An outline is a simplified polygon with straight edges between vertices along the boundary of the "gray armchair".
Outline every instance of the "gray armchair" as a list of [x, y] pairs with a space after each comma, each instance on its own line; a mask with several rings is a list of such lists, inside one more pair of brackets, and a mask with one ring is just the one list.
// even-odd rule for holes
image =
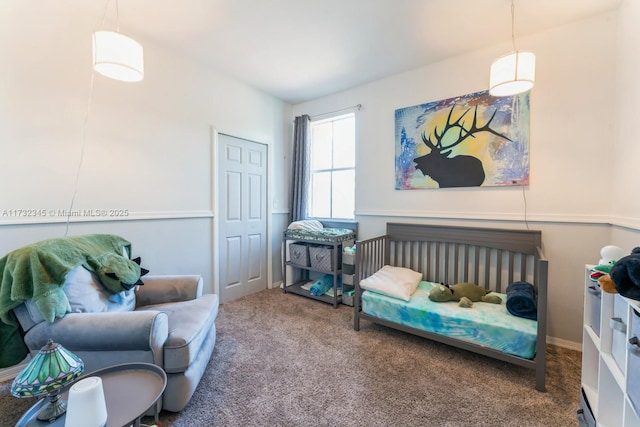
[[[107, 311], [79, 309], [72, 304], [74, 311], [51, 323], [45, 321], [28, 301], [13, 309], [24, 332], [24, 341], [32, 355], [36, 354], [50, 338], [59, 343], [80, 357], [85, 362], [85, 372], [89, 373], [101, 368], [126, 362], [145, 362], [155, 364], [163, 368], [167, 375], [168, 383], [158, 408], [174, 412], [182, 410], [192, 396], [202, 376], [214, 349], [216, 338], [215, 320], [218, 313], [219, 300], [216, 294], [204, 294], [202, 277], [195, 275], [179, 276], [144, 276], [144, 284], [135, 291], [135, 306], [129, 302], [107, 304]], [[94, 282], [93, 287], [98, 288], [95, 283], [98, 278], [94, 274], [79, 271], [84, 278], [88, 273]]]

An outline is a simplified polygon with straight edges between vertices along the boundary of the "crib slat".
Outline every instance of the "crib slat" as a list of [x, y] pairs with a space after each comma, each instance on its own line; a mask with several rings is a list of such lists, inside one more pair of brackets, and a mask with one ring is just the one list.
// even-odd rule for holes
[[418, 248], [417, 246], [418, 265], [418, 269], [417, 271], [421, 273], [424, 279], [424, 272], [423, 251], [423, 243], [421, 242], [417, 242]]
[[435, 274], [434, 281], [439, 282], [445, 281], [445, 279], [441, 277], [442, 275], [442, 270], [440, 262], [440, 246], [439, 242], [435, 242]]
[[479, 281], [479, 277], [480, 273], [479, 274], [480, 258], [480, 254], [479, 247], [475, 246], [474, 247], [474, 253], [475, 257], [474, 266], [474, 281], [477, 282]]
[[443, 244], [444, 248], [444, 272], [445, 282], [448, 283], [454, 284], [454, 281], [451, 280], [450, 274], [449, 272], [450, 266], [449, 264], [450, 246], [447, 242]]
[[432, 277], [431, 270], [432, 267], [431, 262], [431, 256], [432, 252], [431, 247], [432, 246], [430, 242], [425, 242], [427, 252], [426, 261], [426, 272], [423, 273], [423, 278], [424, 276], [427, 280], [428, 279]]
[[514, 269], [515, 257], [513, 252], [510, 252], [509, 255], [509, 281], [510, 283], [514, 281], [515, 273], [514, 274]]
[[470, 265], [469, 258], [469, 245], [464, 245], [464, 267], [463, 272], [464, 270], [462, 281], [466, 282], [469, 281], [469, 263]]
[[458, 282], [460, 282], [459, 277], [459, 253], [460, 249], [458, 245], [454, 243], [453, 248], [453, 262], [454, 274], [453, 272], [454, 277], [453, 281], [457, 283]]
[[492, 251], [489, 249], [485, 249], [485, 256], [484, 263], [483, 263], [485, 267], [485, 277], [484, 282], [482, 286], [487, 289], [491, 286], [490, 275], [491, 271], [489, 266], [491, 265], [491, 255]]
[[503, 252], [502, 250], [498, 250], [497, 258], [496, 263], [496, 292], [502, 292], [502, 264]]

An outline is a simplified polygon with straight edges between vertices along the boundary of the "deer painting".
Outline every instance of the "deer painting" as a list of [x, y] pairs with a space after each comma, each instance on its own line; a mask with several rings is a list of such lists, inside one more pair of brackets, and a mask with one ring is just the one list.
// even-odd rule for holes
[[485, 173], [481, 159], [468, 155], [461, 155], [451, 156], [453, 148], [464, 142], [468, 138], [475, 138], [478, 133], [487, 132], [511, 142], [513, 140], [489, 127], [496, 114], [497, 108], [490, 119], [482, 126], [478, 126], [478, 106], [475, 107], [471, 124], [469, 125], [463, 120], [472, 108], [469, 108], [456, 119], [452, 121], [455, 103], [449, 111], [446, 123], [440, 131], [435, 127], [432, 134], [427, 136], [426, 131], [422, 131], [422, 141], [431, 150], [428, 154], [414, 158], [416, 169], [420, 170], [425, 176], [429, 176], [438, 183], [440, 188], [453, 187], [481, 186], [485, 179]]

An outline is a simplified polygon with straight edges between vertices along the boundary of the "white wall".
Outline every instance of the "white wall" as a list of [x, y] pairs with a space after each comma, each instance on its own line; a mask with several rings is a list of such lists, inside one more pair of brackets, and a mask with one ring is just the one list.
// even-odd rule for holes
[[[640, 29], [637, 24], [640, 17], [640, 2], [631, 0], [625, 0], [618, 11], [617, 76], [617, 98], [611, 107], [616, 116], [616, 125], [612, 132], [612, 136], [615, 142], [611, 148], [614, 167], [611, 168], [612, 182], [611, 190], [607, 198], [612, 214], [618, 223], [632, 226], [636, 229], [640, 229], [637, 225], [640, 208], [640, 185], [638, 185], [637, 173], [640, 156], [640, 140], [637, 129], [638, 118], [640, 111], [638, 104], [640, 97], [640, 81], [638, 77], [640, 66], [640, 52], [638, 48], [638, 40], [640, 40]], [[640, 246], [640, 241], [636, 239], [636, 246]]]
[[617, 24], [616, 97], [612, 106], [615, 116], [615, 127], [612, 133], [613, 142], [610, 147], [612, 158], [610, 170], [611, 180], [609, 192], [603, 202], [610, 207], [612, 221], [611, 242], [630, 252], [634, 247], [640, 246], [640, 227], [638, 223], [640, 215], [640, 188], [637, 184], [637, 172], [640, 155], [640, 145], [636, 129], [637, 118], [640, 113], [637, 100], [640, 95], [640, 83], [638, 79], [638, 69], [640, 69], [640, 52], [638, 48], [640, 33], [637, 23], [640, 18], [640, 2], [632, 0], [624, 0], [617, 12], [618, 26]]
[[368, 238], [383, 231], [386, 220], [443, 222], [519, 228], [525, 227], [525, 209], [530, 228], [542, 230], [545, 253], [550, 261], [549, 334], [558, 343], [578, 347], [582, 337], [582, 305], [585, 262], [598, 262], [600, 248], [609, 242], [611, 236], [609, 223], [612, 207], [596, 195], [609, 195], [612, 183], [610, 175], [617, 118], [613, 106], [615, 98], [616, 24], [618, 15], [613, 12], [516, 40], [518, 49], [534, 51], [537, 57], [536, 84], [531, 93], [530, 183], [528, 187], [499, 188], [495, 187], [400, 191], [394, 189], [394, 110], [400, 108], [488, 89], [489, 68], [493, 59], [510, 50], [509, 43], [469, 53], [330, 96], [294, 106], [294, 116], [305, 113], [313, 115], [360, 103], [364, 106], [357, 114], [357, 138], [356, 215], [360, 223], [359, 238]]
[[[145, 79], [138, 83], [121, 83], [91, 72], [91, 35], [100, 21], [93, 15], [84, 20], [72, 15], [46, 16], [35, 2], [10, 1], [0, 3], [0, 92], [0, 254], [42, 238], [59, 237], [65, 234], [64, 217], [54, 213], [69, 208], [76, 184], [76, 175], [83, 145], [84, 152], [73, 209], [126, 209], [130, 213], [126, 221], [115, 221], [108, 215], [97, 222], [72, 222], [68, 233], [111, 232], [132, 240], [134, 250], [153, 273], [203, 273], [208, 292], [213, 290], [212, 249], [213, 207], [211, 126], [229, 134], [271, 145], [271, 207], [277, 210], [287, 209], [287, 180], [279, 173], [283, 168], [285, 131], [291, 116], [289, 105], [153, 42], [136, 36], [145, 51]], [[26, 217], [15, 210], [44, 209], [45, 217]]]

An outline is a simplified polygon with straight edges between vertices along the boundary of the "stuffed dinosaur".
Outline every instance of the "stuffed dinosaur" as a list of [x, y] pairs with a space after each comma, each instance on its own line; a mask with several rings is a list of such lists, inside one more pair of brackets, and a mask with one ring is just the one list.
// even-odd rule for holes
[[473, 302], [485, 302], [490, 303], [499, 304], [503, 301], [498, 295], [486, 295], [492, 291], [483, 288], [476, 284], [464, 282], [451, 285], [442, 284], [434, 286], [434, 287], [429, 294], [429, 299], [436, 302], [458, 301], [460, 307], [468, 308], [471, 307]]
[[141, 278], [150, 271], [140, 266], [141, 257], [130, 259], [115, 253], [104, 253], [96, 256], [88, 256], [86, 260], [86, 265], [90, 271], [94, 271], [98, 276], [103, 286], [112, 293], [118, 293], [124, 290], [129, 290], [135, 286], [143, 285]]

